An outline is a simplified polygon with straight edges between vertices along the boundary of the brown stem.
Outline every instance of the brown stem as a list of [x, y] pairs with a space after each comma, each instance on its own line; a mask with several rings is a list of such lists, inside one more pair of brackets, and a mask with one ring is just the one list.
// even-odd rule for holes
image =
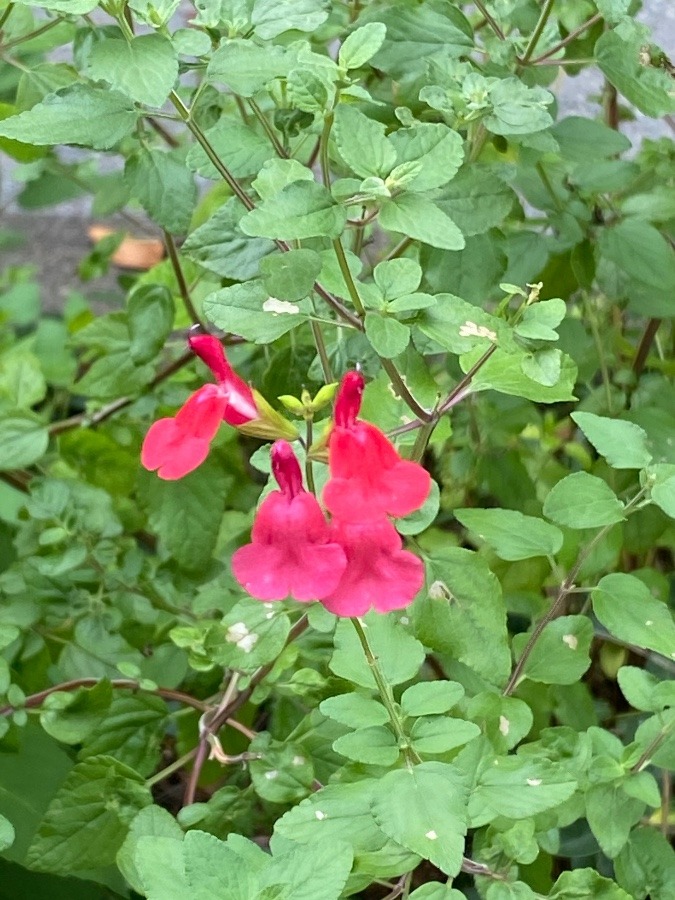
[[193, 324], [199, 325], [202, 329], [205, 327], [197, 312], [191, 297], [190, 292], [180, 261], [177, 248], [173, 236], [167, 231], [163, 230], [165, 245], [178, 286], [180, 294], [189, 317]]
[[641, 337], [632, 366], [633, 371], [636, 377], [640, 376], [643, 370], [652, 345], [662, 321], [661, 319], [655, 318], [650, 318]]
[[501, 28], [486, 8], [482, 0], [474, 0], [474, 4], [483, 16], [486, 21], [500, 40], [505, 40], [505, 34]]
[[155, 118], [149, 115], [144, 117], [152, 129], [158, 134], [159, 134], [168, 146], [175, 149], [180, 146], [180, 142]]
[[572, 42], [584, 32], [603, 19], [602, 15], [598, 13], [591, 17], [571, 32], [563, 39], [551, 48], [533, 60], [531, 60], [531, 64], [536, 65], [548, 59]]

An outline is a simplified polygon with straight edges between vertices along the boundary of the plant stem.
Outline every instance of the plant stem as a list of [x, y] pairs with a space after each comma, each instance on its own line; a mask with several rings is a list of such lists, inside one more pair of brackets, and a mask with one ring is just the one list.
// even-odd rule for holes
[[650, 318], [641, 337], [632, 366], [633, 371], [636, 377], [640, 376], [645, 366], [648, 355], [659, 328], [661, 324], [662, 320], [657, 318]]
[[200, 318], [193, 303], [180, 261], [175, 242], [172, 235], [168, 231], [164, 230], [164, 240], [167, 251], [176, 279], [181, 297], [189, 317], [192, 322], [200, 327], [205, 328], [204, 324]]
[[505, 40], [505, 35], [503, 31], [496, 21], [488, 11], [485, 6], [482, 0], [474, 0], [474, 4], [489, 25], [500, 40]]
[[313, 441], [313, 423], [311, 418], [306, 418], [306, 434], [305, 439], [307, 455], [306, 454], [305, 468], [306, 478], [308, 490], [313, 494], [316, 494], [316, 488], [314, 479], [312, 458], [310, 458], [309, 451]]
[[539, 19], [531, 36], [523, 56], [520, 61], [520, 65], [524, 66], [528, 64], [549, 18], [553, 6], [554, 0], [545, 0]]
[[383, 704], [387, 711], [393, 731], [397, 739], [400, 749], [404, 752], [408, 766], [420, 763], [421, 759], [410, 743], [403, 727], [403, 723], [396, 707], [392, 690], [383, 673], [378, 660], [371, 647], [366, 632], [366, 628], [358, 617], [352, 617], [351, 621], [355, 629], [374, 679]]
[[192, 749], [175, 760], [170, 764], [156, 773], [145, 781], [145, 788], [151, 788], [180, 769], [192, 759], [196, 753], [196, 748]]
[[289, 154], [279, 140], [273, 128], [255, 100], [250, 97], [248, 103], [255, 116], [263, 128], [268, 138], [272, 144], [278, 156], [282, 158], [289, 158]]
[[591, 17], [571, 32], [563, 39], [537, 58], [532, 60], [530, 64], [534, 65], [538, 65], [551, 57], [572, 42], [584, 32], [603, 19], [602, 15], [598, 13]]
[[648, 745], [643, 752], [639, 759], [633, 767], [631, 771], [635, 773], [642, 771], [648, 765], [649, 765], [654, 754], [670, 734], [675, 727], [675, 716], [669, 722], [665, 724]]
[[15, 2], [10, 2], [0, 17], [0, 30], [4, 26], [12, 11], [15, 5]]
[[341, 273], [345, 281], [350, 297], [359, 317], [365, 317], [365, 308], [359, 294], [358, 289], [351, 273], [343, 246], [339, 236], [332, 241], [333, 248], [336, 256]]
[[45, 33], [62, 22], [61, 18], [57, 18], [47, 22], [40, 27], [29, 33], [19, 37], [0, 46], [0, 53], [3, 53], [14, 48], [14, 47], [32, 40]]
[[320, 360], [323, 373], [326, 385], [332, 383], [334, 380], [331, 363], [327, 351], [321, 328], [318, 322], [311, 320], [310, 325], [318, 355]]

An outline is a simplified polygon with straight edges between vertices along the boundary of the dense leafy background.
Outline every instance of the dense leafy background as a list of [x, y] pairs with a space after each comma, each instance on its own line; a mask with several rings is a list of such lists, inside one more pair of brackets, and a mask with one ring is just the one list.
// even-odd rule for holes
[[[0, 0], [0, 152], [18, 163], [25, 208], [43, 207], [89, 191], [95, 215], [147, 216], [167, 255], [146, 271], [120, 275], [125, 305], [95, 316], [87, 299], [87, 280], [107, 269], [123, 235], [107, 236], [80, 266], [84, 289], [66, 300], [62, 314], [43, 316], [30, 266], [0, 272], [0, 897], [311, 900], [410, 896], [411, 900], [673, 899], [671, 771], [675, 768], [675, 627], [671, 611], [675, 498], [674, 331], [675, 151], [666, 138], [631, 147], [620, 126], [635, 110], [654, 118], [675, 115], [672, 63], [635, 17], [640, 3], [629, 0], [487, 0], [473, 5], [439, 0], [200, 0], [179, 6], [178, 0]], [[363, 413], [429, 467], [437, 485], [423, 510], [396, 524], [427, 565], [427, 586], [405, 613], [364, 619], [379, 686], [352, 623], [292, 603], [264, 605], [244, 596], [229, 571], [229, 556], [245, 540], [270, 466], [265, 442], [223, 428], [208, 461], [180, 482], [162, 482], [139, 467], [139, 445], [152, 420], [173, 412], [208, 375], [185, 351], [185, 329], [195, 322], [222, 336], [235, 367], [307, 437], [322, 435], [331, 391], [310, 399], [357, 362], [369, 378]], [[554, 79], [591, 67], [603, 81], [604, 119], [557, 115]], [[326, 477], [320, 451], [310, 465], [318, 486]]]

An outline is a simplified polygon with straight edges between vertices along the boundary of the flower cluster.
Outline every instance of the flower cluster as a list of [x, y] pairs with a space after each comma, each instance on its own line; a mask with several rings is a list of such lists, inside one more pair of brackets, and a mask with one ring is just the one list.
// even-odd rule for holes
[[352, 371], [344, 377], [336, 400], [334, 424], [328, 440], [330, 477], [323, 494], [323, 503], [333, 517], [328, 523], [315, 497], [304, 489], [299, 465], [288, 442], [278, 441], [272, 446], [272, 470], [281, 490], [268, 494], [257, 512], [251, 543], [237, 550], [232, 559], [233, 574], [252, 596], [262, 600], [276, 600], [290, 596], [301, 601], [317, 599], [330, 611], [339, 616], [361, 616], [372, 607], [383, 613], [409, 604], [425, 580], [422, 562], [413, 554], [402, 549], [402, 541], [389, 518], [407, 515], [422, 506], [430, 490], [430, 475], [418, 464], [403, 460], [383, 433], [371, 424], [358, 419], [364, 385], [362, 375]]

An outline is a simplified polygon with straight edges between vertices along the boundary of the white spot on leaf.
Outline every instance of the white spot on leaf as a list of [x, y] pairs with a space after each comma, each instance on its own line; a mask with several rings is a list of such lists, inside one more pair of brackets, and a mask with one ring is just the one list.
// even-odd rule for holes
[[268, 770], [270, 771], [265, 772], [265, 778], [271, 781], [276, 779], [278, 776], [278, 770]]
[[527, 779], [527, 784], [530, 786], [538, 786], [542, 784], [542, 780], [540, 779]]
[[499, 723], [499, 730], [501, 734], [505, 736], [509, 734], [510, 728], [510, 721], [504, 716], [500, 714]]
[[576, 636], [572, 634], [567, 634], [562, 637], [563, 642], [572, 650], [576, 650], [578, 646], [578, 640]]
[[429, 830], [425, 835], [426, 838], [430, 840], [436, 840], [438, 836], [436, 832], [433, 830]]
[[319, 810], [315, 810], [315, 818], [318, 820], [322, 820], [326, 818], [326, 814]]
[[496, 333], [485, 326], [480, 326], [473, 322], [468, 320], [459, 328], [459, 335], [462, 337], [476, 337], [487, 338], [492, 341], [496, 341], [497, 337]]
[[304, 764], [306, 760], [305, 759], [305, 758], [299, 755], [295, 755], [297, 756], [294, 756], [292, 762], [294, 766], [300, 766]]
[[300, 312], [300, 307], [287, 301], [280, 300], [274, 297], [270, 297], [263, 303], [262, 307], [263, 311], [272, 313], [273, 315], [288, 314], [296, 314]]
[[226, 641], [234, 644], [245, 653], [249, 653], [257, 642], [259, 637], [256, 633], [249, 632], [248, 628], [244, 622], [238, 622], [229, 627], [226, 634]]

